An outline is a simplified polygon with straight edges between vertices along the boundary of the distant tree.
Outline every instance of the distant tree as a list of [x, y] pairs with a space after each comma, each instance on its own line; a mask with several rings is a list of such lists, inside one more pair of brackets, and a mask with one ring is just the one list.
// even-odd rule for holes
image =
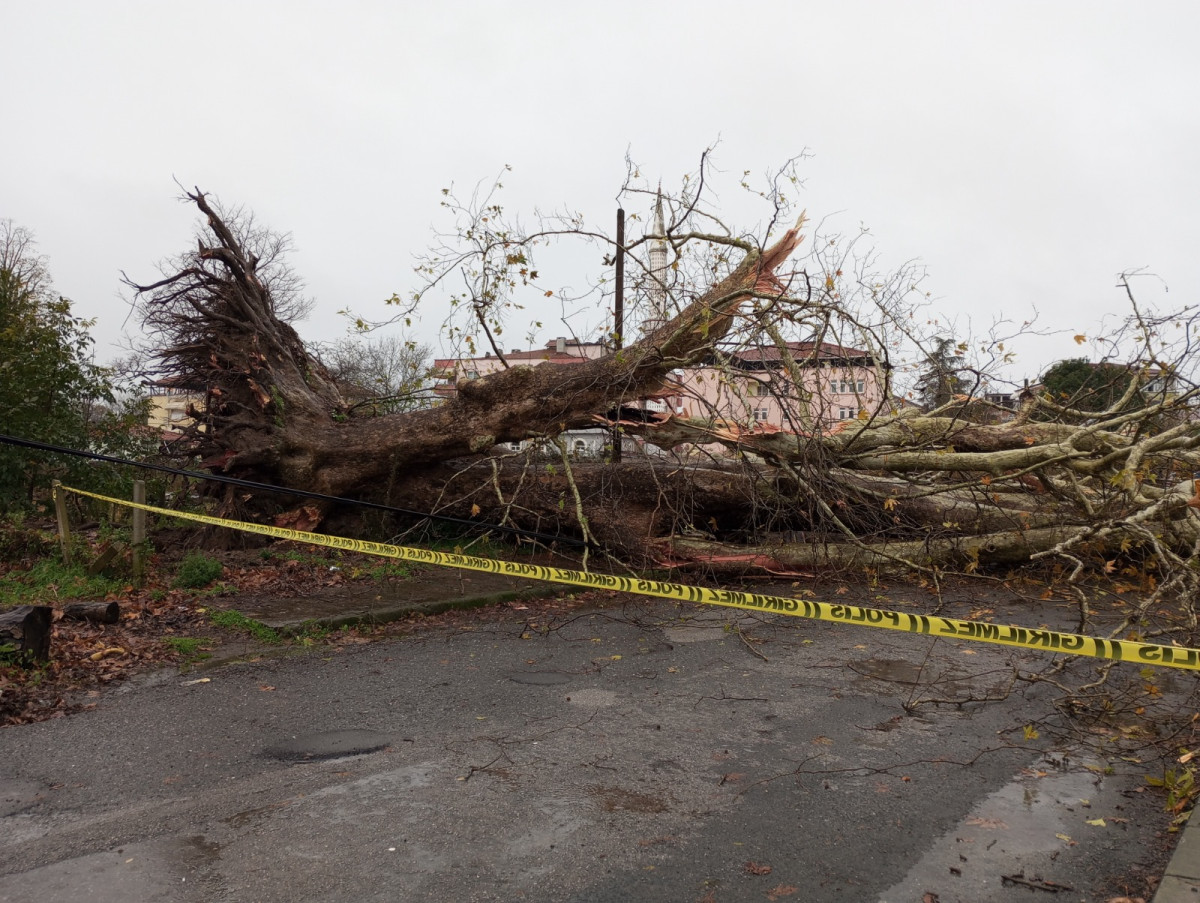
[[935, 348], [927, 355], [926, 362], [920, 373], [916, 387], [919, 403], [930, 411], [951, 402], [955, 395], [966, 394], [970, 389], [970, 382], [961, 375], [962, 365], [957, 355], [955, 342], [950, 338], [943, 337], [936, 340]]
[[[0, 428], [5, 434], [80, 449], [98, 446], [127, 453], [140, 438], [131, 428], [137, 416], [136, 408], [117, 404], [110, 372], [92, 361], [91, 322], [72, 315], [71, 301], [54, 295], [44, 258], [37, 254], [31, 233], [7, 220], [0, 222]], [[82, 479], [94, 487], [101, 473], [80, 459], [54, 456], [2, 445], [0, 449], [0, 511], [29, 504], [37, 490], [54, 477]]]
[[319, 349], [319, 355], [343, 394], [353, 405], [350, 411], [352, 415], [397, 413], [429, 406], [426, 391], [430, 383], [429, 374], [432, 352], [429, 346], [392, 335], [366, 339], [346, 338]]
[[[1044, 375], [1042, 380], [1045, 391], [1056, 404], [1088, 412], [1105, 411], [1114, 406], [1128, 391], [1135, 376], [1129, 367], [1108, 363], [1092, 363], [1083, 358], [1061, 360], [1052, 366]], [[1138, 392], [1128, 402], [1130, 409], [1145, 403]]]

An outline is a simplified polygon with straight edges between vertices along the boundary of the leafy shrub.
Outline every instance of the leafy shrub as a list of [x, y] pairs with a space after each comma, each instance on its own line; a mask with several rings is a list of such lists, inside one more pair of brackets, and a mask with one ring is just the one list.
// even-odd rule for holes
[[200, 552], [192, 552], [187, 555], [180, 565], [175, 582], [176, 587], [188, 589], [199, 589], [207, 586], [222, 575], [223, 567], [220, 562]]

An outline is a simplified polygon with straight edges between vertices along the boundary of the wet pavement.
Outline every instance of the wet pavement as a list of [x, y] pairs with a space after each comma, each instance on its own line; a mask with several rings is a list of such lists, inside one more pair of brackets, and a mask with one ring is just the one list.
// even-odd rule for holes
[[395, 901], [913, 901], [1105, 900], [1161, 871], [1169, 844], [1161, 797], [1144, 792], [1146, 767], [1026, 738], [1025, 726], [1051, 715], [1048, 692], [1035, 686], [1009, 692], [1013, 662], [1027, 666], [1041, 655], [1031, 651], [641, 600], [573, 614], [548, 626], [509, 611], [462, 629], [433, 628], [403, 639], [213, 669], [204, 681], [165, 671], [111, 692], [84, 715], [0, 731], [0, 900]]

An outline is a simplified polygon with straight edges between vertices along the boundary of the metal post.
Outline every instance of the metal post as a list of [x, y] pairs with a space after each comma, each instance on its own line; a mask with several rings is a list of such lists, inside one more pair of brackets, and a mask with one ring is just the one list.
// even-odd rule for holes
[[[614, 349], [618, 352], [623, 348], [624, 316], [624, 238], [625, 215], [623, 209], [618, 208], [617, 214], [615, 274], [614, 337]], [[612, 453], [611, 460], [615, 463], [620, 463], [622, 456], [622, 439], [619, 425], [614, 423], [612, 437]], [[621, 408], [618, 400], [618, 413]]]
[[65, 495], [60, 482], [56, 480], [52, 484], [52, 494], [55, 506], [61, 551], [64, 564], [68, 566], [72, 563], [72, 542], [68, 512]]
[[[132, 560], [135, 583], [140, 585], [144, 577], [145, 559], [146, 523], [146, 511], [134, 507], [132, 515]], [[144, 480], [135, 480], [133, 484], [133, 502], [140, 504], [146, 504], [146, 489]]]

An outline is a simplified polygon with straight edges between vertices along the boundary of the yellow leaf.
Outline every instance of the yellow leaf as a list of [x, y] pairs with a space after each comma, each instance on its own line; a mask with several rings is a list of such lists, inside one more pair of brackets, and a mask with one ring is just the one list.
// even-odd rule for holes
[[1104, 818], [1096, 818], [1098, 819], [1087, 820], [1086, 824], [1098, 827], [1107, 827], [1107, 824]]
[[1026, 725], [1024, 729], [1024, 736], [1026, 740], [1036, 740], [1039, 736], [1039, 732], [1031, 725]]
[[1069, 835], [1062, 833], [1056, 833], [1055, 837], [1059, 839], [1070, 845], [1075, 845], [1075, 842], [1071, 839]]
[[889, 498], [884, 500], [883, 506], [884, 510], [890, 511], [895, 509], [897, 505], [897, 500], [894, 498]]
[[1086, 335], [1078, 334], [1073, 337], [1075, 342], [1078, 344], [1083, 344], [1086, 340]]
[[478, 516], [481, 510], [478, 504], [473, 504], [471, 508], [471, 517]]

